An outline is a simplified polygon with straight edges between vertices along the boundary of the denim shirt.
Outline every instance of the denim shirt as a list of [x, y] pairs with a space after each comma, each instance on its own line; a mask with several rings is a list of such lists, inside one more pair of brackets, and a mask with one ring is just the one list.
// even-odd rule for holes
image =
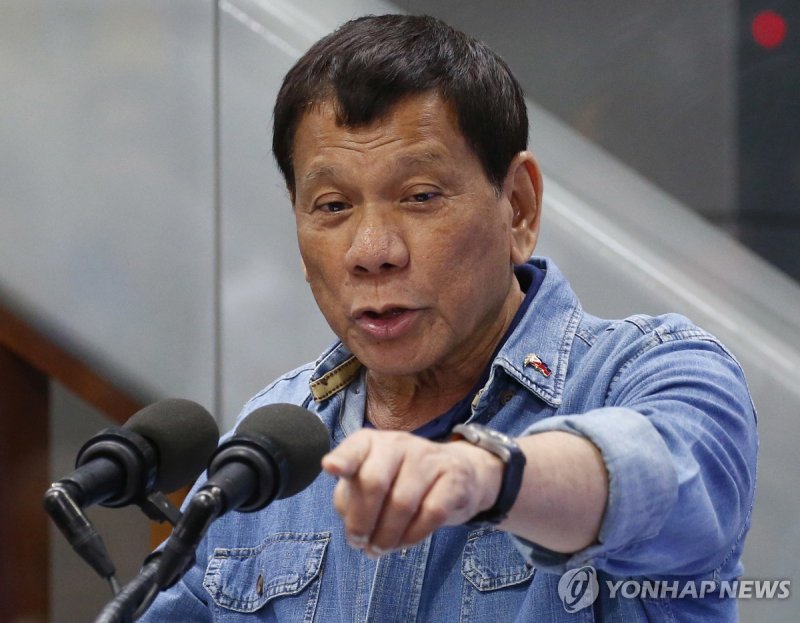
[[[489, 526], [467, 525], [441, 528], [417, 545], [371, 560], [345, 543], [341, 521], [331, 505], [335, 479], [324, 472], [303, 492], [254, 513], [230, 512], [212, 524], [197, 553], [197, 562], [177, 585], [160, 595], [142, 621], [476, 622], [569, 621], [737, 621], [736, 600], [716, 594], [720, 581], [733, 579], [742, 572], [740, 558], [753, 504], [757, 442], [754, 411], [739, 364], [715, 338], [678, 315], [602, 320], [584, 313], [572, 289], [550, 259], [532, 259], [547, 274], [526, 315], [495, 357], [488, 382], [473, 399], [471, 420], [517, 436], [557, 430], [587, 437], [600, 449], [609, 475], [608, 501], [597, 543], [571, 555], [558, 554]], [[329, 429], [333, 446], [362, 426], [365, 398], [363, 367], [339, 342], [313, 364], [306, 365], [278, 379], [246, 404], [242, 416], [265, 404], [290, 401], [315, 411]], [[559, 597], [558, 586], [562, 572], [591, 564], [601, 587], [597, 599], [586, 607], [569, 613]], [[606, 582], [632, 579], [671, 582], [681, 586], [693, 581], [715, 587], [702, 598], [678, 597], [677, 592], [628, 598], [606, 591]]]

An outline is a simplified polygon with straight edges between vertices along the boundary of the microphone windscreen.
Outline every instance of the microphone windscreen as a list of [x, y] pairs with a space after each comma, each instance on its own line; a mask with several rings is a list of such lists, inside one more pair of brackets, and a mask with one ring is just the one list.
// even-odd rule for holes
[[237, 433], [245, 433], [265, 436], [281, 449], [286, 459], [287, 465], [288, 480], [283, 487], [280, 498], [292, 496], [307, 487], [320, 474], [322, 457], [329, 451], [329, 432], [319, 417], [308, 410], [297, 405], [280, 403], [260, 407], [248, 415], [237, 428]]
[[158, 456], [158, 466], [154, 489], [165, 492], [171, 492], [194, 481], [205, 468], [219, 441], [219, 431], [216, 421], [204, 407], [190, 400], [172, 398], [159, 401], [144, 408], [131, 417], [123, 426], [148, 439], [156, 448]]

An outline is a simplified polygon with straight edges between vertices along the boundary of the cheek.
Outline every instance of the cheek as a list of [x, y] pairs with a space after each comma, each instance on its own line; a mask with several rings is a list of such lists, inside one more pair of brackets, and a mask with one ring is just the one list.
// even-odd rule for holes
[[315, 266], [313, 269], [309, 268], [307, 281], [309, 285], [317, 307], [334, 333], [342, 340], [347, 329], [347, 283], [342, 277], [338, 277], [320, 266]]
[[306, 279], [316, 299], [321, 303], [325, 300], [330, 300], [342, 287], [341, 283], [343, 279], [337, 277], [331, 268], [335, 265], [329, 262], [325, 262], [323, 258], [315, 257], [310, 262], [306, 261]]
[[509, 239], [505, 228], [499, 219], [476, 218], [462, 225], [444, 226], [431, 230], [428, 243], [436, 256], [442, 257], [456, 271], [460, 267], [474, 270], [476, 266], [485, 267], [504, 265], [507, 259], [510, 265], [510, 256]]
[[324, 273], [325, 269], [334, 265], [333, 259], [332, 240], [322, 232], [305, 223], [298, 223], [297, 240], [301, 257], [305, 267], [307, 280], [311, 282], [318, 279]]
[[335, 274], [335, 268], [342, 263], [335, 260], [322, 240], [317, 240], [313, 237], [304, 237], [299, 238], [299, 248], [303, 264], [305, 277], [319, 306], [326, 312], [325, 307], [329, 306], [337, 288], [341, 289], [342, 277]]
[[472, 327], [475, 322], [484, 322], [487, 314], [491, 315], [490, 309], [496, 311], [508, 294], [513, 273], [507, 229], [500, 218], [489, 219], [489, 214], [483, 213], [484, 218], [475, 218], [464, 227], [438, 228], [432, 234], [429, 244], [434, 245], [427, 262], [431, 277], [438, 292], [439, 308], [441, 313], [457, 325], [463, 324]]
[[503, 282], [510, 270], [510, 260], [506, 262], [507, 252], [503, 252], [501, 243], [497, 236], [483, 230], [473, 229], [456, 234], [453, 230], [433, 231], [427, 251], [423, 251], [422, 262], [429, 279], [429, 283], [437, 294], [441, 311], [459, 315], [469, 315], [469, 310], [474, 304], [476, 298], [496, 298], [494, 290], [507, 290], [507, 284]]

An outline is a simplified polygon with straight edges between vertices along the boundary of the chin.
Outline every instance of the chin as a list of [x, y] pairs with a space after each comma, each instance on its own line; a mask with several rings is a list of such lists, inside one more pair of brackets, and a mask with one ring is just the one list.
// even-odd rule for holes
[[370, 371], [377, 374], [391, 376], [405, 376], [417, 374], [431, 367], [426, 361], [420, 359], [418, 349], [410, 352], [408, 348], [384, 348], [373, 346], [366, 349], [357, 349], [353, 351], [361, 363]]
[[366, 360], [359, 358], [362, 364], [373, 373], [385, 376], [406, 376], [413, 375], [422, 371], [426, 367], [414, 365], [411, 361], [397, 360], [388, 361], [381, 358], [367, 358]]

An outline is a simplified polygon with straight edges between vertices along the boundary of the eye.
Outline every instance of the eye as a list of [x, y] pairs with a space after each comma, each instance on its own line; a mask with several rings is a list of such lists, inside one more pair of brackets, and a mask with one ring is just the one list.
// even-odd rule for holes
[[430, 201], [434, 199], [440, 195], [440, 193], [433, 191], [429, 191], [425, 192], [421, 192], [413, 194], [409, 198], [410, 201], [416, 203], [424, 203]]
[[330, 213], [338, 213], [344, 211], [348, 207], [346, 203], [341, 201], [331, 201], [317, 205], [316, 209], [323, 212]]

